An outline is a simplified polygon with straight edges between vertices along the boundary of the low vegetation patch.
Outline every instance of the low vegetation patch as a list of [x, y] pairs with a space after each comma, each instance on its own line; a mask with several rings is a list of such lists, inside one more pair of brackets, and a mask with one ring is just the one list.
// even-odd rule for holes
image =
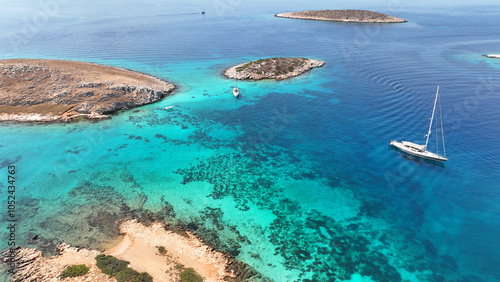
[[132, 280], [130, 281], [133, 282], [151, 282], [153, 281], [153, 277], [147, 273], [146, 272], [142, 272], [144, 273], [141, 273], [136, 277]]
[[203, 282], [203, 277], [198, 274], [193, 268], [185, 268], [181, 273], [181, 281], [184, 282]]
[[97, 266], [101, 271], [102, 273], [107, 274], [113, 276], [117, 275], [119, 271], [125, 270], [128, 266], [129, 262], [128, 261], [120, 260], [112, 256], [104, 255], [105, 254], [101, 254], [95, 257]]
[[73, 265], [69, 266], [60, 274], [60, 278], [62, 279], [72, 277], [76, 277], [86, 275], [90, 269], [90, 268], [83, 264], [79, 264], [81, 265]]
[[117, 273], [115, 277], [118, 282], [130, 281], [138, 276], [139, 274], [138, 272], [130, 268], [125, 268]]
[[140, 273], [128, 267], [129, 262], [115, 258], [116, 257], [101, 254], [96, 257], [96, 266], [100, 269], [102, 273], [110, 275], [115, 277], [118, 282], [150, 282], [154, 280], [147, 272]]
[[160, 247], [159, 245], [158, 250], [160, 254], [164, 254], [166, 251], [165, 247], [161, 246]]

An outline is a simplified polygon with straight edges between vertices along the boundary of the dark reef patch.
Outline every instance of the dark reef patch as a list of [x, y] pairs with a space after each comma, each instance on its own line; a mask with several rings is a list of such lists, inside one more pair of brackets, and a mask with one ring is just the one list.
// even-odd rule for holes
[[81, 153], [79, 152], [86, 150], [84, 149], [80, 149], [76, 148], [75, 150], [70, 150], [72, 149], [67, 150], [66, 153], [70, 153], [75, 154], [75, 155]]
[[[296, 180], [315, 178], [320, 175], [308, 161], [287, 151], [273, 151], [271, 155], [264, 151], [249, 156], [237, 153], [214, 156], [201, 161], [189, 168], [175, 171], [182, 175], [184, 184], [195, 181], [204, 181], [212, 184], [213, 189], [210, 197], [217, 199], [229, 196], [235, 200], [239, 210], [248, 210], [251, 204], [273, 211], [276, 217], [266, 233], [269, 239], [276, 247], [276, 254], [284, 257], [286, 268], [315, 272], [313, 281], [329, 281], [350, 279], [351, 275], [357, 272], [375, 275], [380, 282], [385, 279], [400, 280], [399, 272], [389, 263], [389, 258], [371, 247], [371, 243], [379, 233], [373, 232], [366, 226], [359, 222], [348, 224], [339, 222], [316, 211], [304, 212], [298, 203], [282, 197], [283, 188], [276, 184], [281, 179]], [[225, 230], [220, 221], [220, 210], [207, 208], [203, 223], [212, 225], [215, 230]], [[199, 233], [202, 228], [199, 223], [194, 223]], [[237, 247], [237, 242], [231, 246], [226, 247]], [[215, 240], [215, 244], [220, 244]]]
[[[163, 114], [153, 113], [142, 116], [130, 116], [128, 121], [133, 123], [137, 127], [142, 128], [143, 126], [152, 127], [167, 125], [173, 125], [185, 130], [192, 130], [190, 134], [184, 139], [177, 139], [171, 138], [167, 135], [158, 133], [153, 137], [163, 140], [163, 143], [167, 143], [175, 145], [187, 145], [196, 144], [211, 149], [216, 149], [223, 146], [234, 147], [234, 140], [221, 140], [212, 136], [210, 133], [215, 129], [220, 129], [222, 125], [209, 119], [196, 117], [198, 116], [184, 114], [180, 111], [176, 111]], [[228, 130], [235, 130], [234, 127], [229, 127]]]
[[[312, 281], [341, 281], [351, 279], [353, 274], [358, 273], [364, 276], [370, 276], [375, 281], [402, 281], [398, 268], [405, 269], [410, 272], [420, 271], [419, 278], [426, 281], [439, 281], [440, 277], [457, 277], [457, 263], [449, 256], [439, 253], [430, 241], [426, 243], [413, 233], [418, 226], [403, 231], [392, 225], [382, 229], [374, 228], [366, 218], [379, 218], [387, 212], [387, 204], [384, 200], [391, 202], [395, 199], [385, 199], [385, 195], [375, 198], [362, 198], [360, 212], [356, 217], [340, 220], [327, 216], [316, 210], [306, 210], [297, 202], [283, 197], [283, 189], [279, 182], [314, 179], [318, 180], [323, 179], [324, 184], [334, 189], [345, 189], [346, 180], [308, 159], [307, 155], [298, 155], [290, 151], [270, 146], [262, 146], [259, 151], [248, 150], [239, 152], [215, 155], [198, 161], [189, 167], [178, 169], [176, 173], [182, 175], [182, 184], [200, 181], [210, 183], [212, 187], [209, 197], [216, 199], [231, 197], [236, 203], [236, 208], [246, 212], [254, 205], [262, 209], [271, 210], [276, 217], [264, 233], [271, 243], [275, 245], [275, 254], [284, 258], [284, 265], [288, 268], [313, 273]], [[222, 217], [220, 210], [207, 208], [201, 218], [203, 222], [193, 221], [187, 225], [204, 237], [215, 246], [222, 248], [234, 255], [238, 254], [238, 244], [246, 243], [245, 238], [234, 237], [222, 243], [216, 234], [227, 231], [227, 225], [218, 219]], [[415, 203], [414, 208], [403, 212], [415, 218], [415, 222], [423, 222], [422, 208]], [[196, 138], [203, 140], [204, 136], [200, 132]], [[164, 139], [162, 134], [156, 137]]]
[[8, 166], [12, 165], [18, 162], [22, 159], [22, 156], [19, 156], [14, 160], [7, 158], [3, 159], [0, 163], [0, 169], [1, 169]]

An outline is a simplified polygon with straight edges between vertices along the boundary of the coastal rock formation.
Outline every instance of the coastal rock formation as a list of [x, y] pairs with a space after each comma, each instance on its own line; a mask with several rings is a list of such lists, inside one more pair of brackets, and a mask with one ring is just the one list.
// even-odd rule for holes
[[274, 16], [278, 17], [300, 19], [316, 20], [331, 21], [346, 22], [367, 23], [397, 23], [406, 22], [405, 20], [381, 13], [364, 10], [310, 10], [312, 11], [307, 11], [284, 13], [277, 14]]
[[493, 58], [500, 59], [500, 54], [491, 54], [487, 55], [483, 55], [484, 57]]
[[[208, 282], [225, 281], [269, 281], [249, 266], [239, 261], [229, 254], [215, 249], [208, 245], [195, 232], [178, 228], [175, 232], [168, 230], [168, 226], [164, 223], [155, 220], [148, 227], [136, 220], [129, 220], [121, 223], [120, 231], [123, 235], [121, 242], [103, 253], [131, 262], [129, 266], [140, 272], [148, 272], [155, 281], [175, 282], [180, 280], [180, 272], [179, 265], [192, 268]], [[16, 247], [13, 251], [6, 249], [1, 255], [1, 261], [8, 267], [12, 267], [10, 263], [15, 262], [15, 273], [12, 277], [12, 281], [16, 282], [27, 281], [61, 281], [58, 277], [67, 266], [79, 264], [84, 264], [91, 269], [86, 275], [75, 278], [71, 278], [67, 281], [98, 281], [107, 282], [116, 281], [114, 278], [102, 273], [96, 265], [95, 257], [103, 252], [73, 247], [63, 243], [56, 247], [57, 255], [47, 258], [43, 256], [41, 251], [35, 249], [23, 247]], [[163, 253], [159, 253], [159, 246], [165, 247]]]
[[92, 119], [108, 118], [107, 114], [117, 111], [156, 102], [174, 91], [174, 85], [158, 78], [148, 75], [124, 69], [90, 63], [69, 61], [29, 59], [11, 59], [7, 60], [0, 60], [0, 121], [67, 121], [82, 116]]
[[261, 59], [254, 61], [237, 65], [227, 69], [224, 71], [224, 75], [229, 78], [241, 80], [250, 80], [273, 79], [279, 80], [286, 79], [300, 75], [310, 70], [310, 69], [323, 66], [326, 62], [317, 60], [304, 58], [292, 57], [283, 57], [275, 58]]
[[75, 264], [85, 264], [90, 267], [89, 272], [78, 281], [99, 281], [108, 282], [115, 281], [114, 277], [109, 279], [108, 275], [102, 274], [99, 269], [95, 266], [95, 257], [99, 252], [72, 247], [66, 244], [61, 244], [56, 247], [59, 255], [48, 258], [44, 257], [41, 251], [35, 249], [23, 247], [17, 247], [13, 253], [9, 253], [9, 249], [2, 254], [2, 262], [7, 263], [8, 259], [16, 262], [15, 272], [12, 278], [12, 282], [37, 281], [61, 281], [58, 277], [67, 266]]

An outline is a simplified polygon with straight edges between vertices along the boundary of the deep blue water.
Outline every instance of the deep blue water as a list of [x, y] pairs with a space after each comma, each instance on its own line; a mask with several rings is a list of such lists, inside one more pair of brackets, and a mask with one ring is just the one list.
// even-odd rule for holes
[[[103, 4], [99, 10], [77, 3], [62, 4], [29, 34], [22, 29], [42, 9], [36, 3], [23, 10], [8, 6], [0, 37], [0, 58], [43, 58], [81, 60], [128, 68], [162, 77], [180, 86], [176, 94], [158, 103], [139, 108], [140, 112], [120, 112], [108, 121], [45, 125], [5, 124], [0, 125], [0, 164], [15, 164], [18, 170], [17, 194], [19, 214], [18, 244], [36, 245], [43, 249], [60, 242], [99, 248], [113, 243], [113, 230], [103, 227], [125, 216], [147, 210], [163, 214], [166, 221], [183, 221], [217, 247], [226, 250], [274, 281], [314, 280], [319, 281], [500, 281], [500, 227], [500, 174], [499, 60], [487, 59], [481, 54], [499, 53], [498, 31], [500, 8], [493, 6], [460, 6], [444, 9], [369, 4], [369, 8], [409, 20], [402, 24], [347, 24], [274, 18], [276, 12], [328, 8], [318, 2], [308, 6], [299, 2], [256, 5], [235, 1], [205, 3], [207, 15], [199, 15], [200, 2], [181, 3], [131, 2], [120, 5]], [[227, 67], [242, 62], [270, 56], [299, 56], [326, 60], [326, 65], [301, 77], [285, 81], [239, 82], [242, 98], [236, 102], [230, 92], [233, 82], [219, 74]], [[388, 147], [389, 139], [424, 141], [437, 84], [440, 88], [448, 160], [444, 167], [410, 158]], [[365, 8], [361, 3], [345, 4], [338, 8]], [[157, 109], [175, 104], [175, 111], [166, 113]], [[36, 233], [43, 239], [37, 243], [28, 241]], [[0, 183], [2, 197], [6, 197], [6, 183]]]

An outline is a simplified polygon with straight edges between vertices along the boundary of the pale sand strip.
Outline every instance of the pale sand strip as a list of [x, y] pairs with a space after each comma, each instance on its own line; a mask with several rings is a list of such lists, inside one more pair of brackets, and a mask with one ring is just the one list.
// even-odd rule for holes
[[[181, 264], [187, 267], [191, 267], [208, 281], [223, 281], [224, 277], [229, 275], [225, 270], [228, 262], [225, 255], [202, 243], [200, 239], [188, 232], [186, 237], [165, 229], [163, 224], [158, 222], [146, 227], [134, 220], [122, 223], [120, 227], [120, 231], [125, 234], [121, 242], [116, 246], [106, 251], [105, 253], [130, 262], [130, 267], [140, 272], [147, 272], [153, 277], [155, 281], [179, 281], [179, 271], [174, 270], [175, 265]], [[164, 246], [166, 251], [164, 255], [160, 255], [158, 251], [158, 246]]]

